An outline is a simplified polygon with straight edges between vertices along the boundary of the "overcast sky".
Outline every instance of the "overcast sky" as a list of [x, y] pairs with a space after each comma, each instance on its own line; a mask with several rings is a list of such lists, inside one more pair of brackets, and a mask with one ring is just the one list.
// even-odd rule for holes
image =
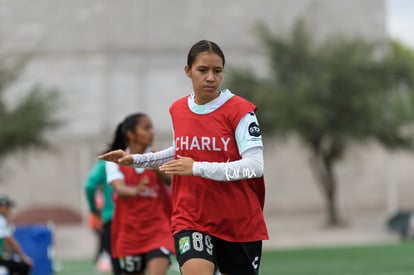
[[387, 25], [388, 33], [392, 36], [390, 37], [396, 38], [404, 42], [409, 44], [414, 49], [414, 0], [387, 0]]

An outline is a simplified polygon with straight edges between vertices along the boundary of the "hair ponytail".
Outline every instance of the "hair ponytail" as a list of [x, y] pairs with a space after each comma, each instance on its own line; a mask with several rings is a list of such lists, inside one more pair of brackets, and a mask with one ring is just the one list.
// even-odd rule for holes
[[117, 126], [116, 130], [115, 130], [112, 142], [110, 143], [104, 153], [105, 153], [116, 150], [125, 150], [127, 146], [126, 146], [122, 132], [122, 123], [119, 123]]
[[122, 125], [121, 130], [123, 139], [126, 146], [128, 146], [129, 142], [127, 135], [127, 132], [130, 131], [134, 132], [137, 124], [141, 118], [146, 116], [146, 114], [142, 113], [135, 113], [126, 117], [122, 123]]

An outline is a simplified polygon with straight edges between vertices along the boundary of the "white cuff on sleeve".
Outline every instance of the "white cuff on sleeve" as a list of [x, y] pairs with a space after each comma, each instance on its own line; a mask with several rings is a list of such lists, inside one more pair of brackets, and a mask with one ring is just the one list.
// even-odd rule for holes
[[203, 163], [195, 161], [193, 164], [192, 171], [193, 169], [193, 175], [196, 176], [202, 176], [201, 172], [202, 172], [201, 168], [202, 164]]

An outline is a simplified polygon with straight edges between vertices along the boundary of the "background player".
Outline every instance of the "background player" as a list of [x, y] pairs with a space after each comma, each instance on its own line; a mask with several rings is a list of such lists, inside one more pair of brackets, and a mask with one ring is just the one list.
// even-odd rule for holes
[[[173, 239], [170, 228], [171, 202], [167, 189], [164, 182], [170, 183], [170, 177], [156, 170], [152, 170], [123, 166], [113, 163], [106, 163], [107, 181], [111, 184], [116, 194], [115, 199], [115, 210], [112, 227], [113, 247], [113, 256], [119, 259], [119, 263], [124, 274], [144, 274], [145, 270], [152, 275], [165, 275], [170, 263], [170, 255], [174, 248]], [[123, 136], [128, 146], [127, 152], [138, 153], [150, 152], [154, 136], [152, 123], [146, 115], [138, 113], [128, 116], [124, 121], [122, 127]]]
[[[103, 249], [111, 256], [111, 226], [114, 209], [114, 205], [112, 197], [112, 187], [107, 184], [107, 178], [106, 174], [105, 161], [98, 160], [91, 169], [85, 184], [85, 192], [90, 212], [103, 221], [103, 225], [101, 229], [101, 240]], [[126, 147], [122, 133], [122, 122], [117, 127], [112, 141], [108, 148], [105, 152], [108, 152], [119, 149], [125, 149]], [[100, 211], [97, 206], [95, 197], [96, 193], [99, 189], [103, 191], [103, 207]], [[121, 275], [121, 271], [118, 264], [118, 260], [111, 257], [111, 259], [113, 274], [117, 275]]]
[[178, 261], [183, 275], [212, 275], [216, 263], [223, 274], [245, 275], [258, 274], [261, 257], [262, 240], [267, 239], [268, 235], [262, 211], [264, 203], [263, 150], [260, 128], [255, 114], [256, 108], [253, 104], [227, 90], [219, 90], [223, 75], [225, 60], [223, 52], [216, 44], [210, 41], [202, 40], [192, 46], [188, 54], [184, 73], [192, 80], [193, 93], [173, 103], [170, 109], [174, 133], [174, 146], [160, 152], [143, 154], [129, 154], [121, 150], [110, 152], [100, 158], [128, 165], [133, 164], [138, 167], [160, 167], [160, 170], [173, 175], [173, 205], [172, 224]]
[[[32, 264], [32, 260], [27, 256], [21, 248], [17, 240], [13, 236], [9, 227], [8, 218], [10, 214], [10, 210], [13, 205], [14, 207], [14, 202], [7, 197], [3, 196], [4, 197], [0, 197], [0, 266], [6, 267], [10, 275], [26, 275], [30, 274]], [[18, 261], [9, 255], [9, 257], [6, 257], [5, 250], [11, 250], [12, 253], [16, 253], [20, 257], [21, 261]]]

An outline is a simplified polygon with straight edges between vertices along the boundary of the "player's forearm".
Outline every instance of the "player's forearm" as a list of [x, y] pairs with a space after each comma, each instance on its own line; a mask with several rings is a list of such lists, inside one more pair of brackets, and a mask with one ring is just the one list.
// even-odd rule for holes
[[129, 188], [128, 187], [117, 191], [116, 194], [120, 197], [134, 197], [138, 195], [138, 194], [135, 189]]
[[25, 257], [26, 254], [24, 253], [19, 244], [14, 238], [14, 237], [11, 236], [6, 239], [7, 243], [12, 250], [18, 254], [21, 258]]
[[120, 197], [133, 197], [138, 195], [139, 193], [139, 189], [136, 187], [138, 186], [127, 186], [123, 180], [116, 180], [111, 183], [111, 184], [115, 193]]
[[101, 165], [99, 162], [98, 166], [96, 163], [94, 166], [91, 170], [86, 181], [84, 186], [86, 198], [88, 203], [89, 209], [92, 212], [98, 212], [95, 203], [95, 194], [99, 187], [100, 186], [104, 183], [106, 179], [105, 174], [106, 176], [105, 169], [105, 165]]
[[120, 197], [134, 197], [138, 195], [138, 193], [135, 189], [127, 187], [125, 188], [121, 188], [116, 191], [116, 194]]
[[85, 193], [89, 209], [92, 212], [97, 212], [97, 211], [95, 204], [95, 195], [96, 189], [94, 188], [89, 187], [91, 186], [86, 186], [85, 191]]
[[133, 157], [134, 161], [133, 165], [136, 167], [145, 168], [157, 168], [168, 161], [174, 159], [175, 151], [175, 147], [172, 146], [168, 148], [161, 151], [142, 154], [134, 154]]
[[253, 178], [257, 178], [262, 176], [264, 168], [263, 159], [263, 151], [261, 147], [255, 147], [245, 151], [242, 155], [242, 159], [236, 161], [226, 162], [194, 162], [193, 167], [193, 175], [198, 176], [214, 180], [223, 181], [232, 181]]

